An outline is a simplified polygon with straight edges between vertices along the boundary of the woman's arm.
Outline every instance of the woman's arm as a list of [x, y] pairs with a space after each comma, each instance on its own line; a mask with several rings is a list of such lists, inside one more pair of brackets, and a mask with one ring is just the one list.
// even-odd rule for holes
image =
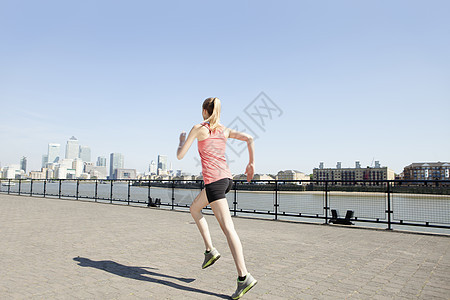
[[184, 132], [183, 131], [180, 135], [180, 142], [177, 151], [177, 159], [180, 160], [184, 157], [187, 152], [195, 139], [197, 136], [199, 131], [198, 129], [202, 126], [200, 125], [194, 125], [186, 140], [186, 133]]
[[247, 181], [249, 182], [253, 179], [254, 173], [255, 164], [254, 161], [254, 151], [255, 149], [254, 144], [254, 140], [252, 136], [246, 133], [240, 132], [230, 129], [229, 130], [229, 138], [232, 138], [247, 142], [248, 149], [249, 153], [249, 162], [246, 168], [245, 174], [247, 174]]

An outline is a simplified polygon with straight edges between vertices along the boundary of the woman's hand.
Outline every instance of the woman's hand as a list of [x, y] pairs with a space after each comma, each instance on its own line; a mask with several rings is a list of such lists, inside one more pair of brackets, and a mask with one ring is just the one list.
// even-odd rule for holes
[[249, 163], [246, 168], [245, 174], [247, 174], [247, 181], [249, 182], [253, 179], [255, 166], [254, 168], [254, 138], [250, 135], [246, 133], [240, 132], [237, 131], [232, 129], [228, 129], [229, 133], [228, 134], [228, 138], [231, 138], [247, 142], [249, 154]]
[[253, 179], [254, 173], [254, 163], [249, 163], [246, 168], [245, 174], [247, 174], [247, 180], [249, 183]]
[[180, 146], [184, 145], [184, 144], [186, 140], [186, 132], [183, 131], [180, 135], [180, 144], [179, 144]]
[[180, 135], [179, 140], [179, 145], [177, 151], [177, 159], [180, 160], [184, 157], [187, 152], [192, 144], [194, 140], [197, 136], [198, 129], [200, 125], [195, 125], [187, 136], [186, 138], [186, 132], [183, 131]]

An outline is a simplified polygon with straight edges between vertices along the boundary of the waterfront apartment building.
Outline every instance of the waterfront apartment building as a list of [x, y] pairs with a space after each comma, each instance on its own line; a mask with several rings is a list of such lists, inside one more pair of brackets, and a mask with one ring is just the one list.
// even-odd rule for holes
[[195, 176], [190, 175], [186, 174], [180, 174], [176, 176], [171, 179], [179, 181], [182, 183], [189, 183], [192, 181], [190, 180], [195, 180]]
[[13, 164], [13, 165], [6, 166], [1, 169], [0, 174], [0, 178], [11, 179], [19, 179], [24, 178], [25, 173], [20, 167], [20, 165]]
[[117, 168], [116, 170], [115, 168], [113, 175], [113, 179], [136, 179], [136, 170], [134, 169], [129, 169]]
[[360, 182], [363, 181], [390, 180], [395, 180], [395, 173], [387, 167], [381, 167], [378, 161], [375, 167], [360, 168], [360, 162], [356, 162], [355, 168], [342, 168], [340, 163], [338, 163], [336, 168], [323, 168], [323, 164], [318, 168], [313, 169], [313, 180], [341, 181], [349, 181], [347, 182], [330, 182], [330, 184], [335, 185], [351, 185], [356, 184], [350, 181]]
[[277, 172], [276, 179], [279, 180], [310, 180], [310, 176], [309, 176], [302, 172], [295, 170], [284, 170]]
[[32, 179], [46, 179], [46, 175], [45, 168], [41, 171], [30, 171], [29, 176]]
[[426, 163], [413, 163], [405, 167], [403, 173], [403, 179], [408, 180], [450, 180], [450, 162], [430, 162]]
[[107, 177], [107, 169], [106, 165], [104, 166], [95, 166], [92, 164], [86, 164], [84, 168], [84, 172], [88, 174], [89, 174], [90, 178], [97, 179], [106, 179]]
[[[270, 176], [272, 175], [262, 174], [254, 174], [253, 180], [274, 180], [274, 177]], [[233, 180], [247, 180], [247, 175], [245, 174], [238, 174], [233, 176]]]

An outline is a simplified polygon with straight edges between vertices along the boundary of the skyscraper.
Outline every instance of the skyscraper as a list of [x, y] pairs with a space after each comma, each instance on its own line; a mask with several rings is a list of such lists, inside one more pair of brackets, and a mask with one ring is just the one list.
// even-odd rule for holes
[[74, 159], [79, 157], [79, 145], [78, 141], [76, 137], [72, 136], [67, 142], [66, 147], [65, 158], [68, 159]]
[[79, 149], [79, 156], [82, 160], [84, 162], [91, 162], [91, 151], [90, 147], [86, 146], [80, 146]]
[[158, 155], [158, 168], [162, 170], [163, 171], [167, 171], [167, 156], [165, 155]]
[[42, 154], [42, 168], [45, 168], [48, 162], [48, 155], [44, 154], [43, 156]]
[[60, 144], [53, 143], [49, 143], [48, 146], [47, 163], [57, 163], [60, 159]]
[[124, 158], [123, 154], [119, 153], [111, 153], [110, 156], [110, 177], [112, 177], [114, 173], [114, 170], [120, 168], [124, 168]]
[[99, 166], [105, 166], [106, 168], [106, 157], [99, 156], [97, 159], [97, 161], [96, 165]]
[[27, 163], [27, 159], [24, 155], [20, 161], [20, 166], [21, 170], [23, 170], [26, 174]]
[[156, 175], [157, 174], [157, 170], [158, 168], [156, 163], [153, 159], [150, 164], [149, 169], [150, 174]]

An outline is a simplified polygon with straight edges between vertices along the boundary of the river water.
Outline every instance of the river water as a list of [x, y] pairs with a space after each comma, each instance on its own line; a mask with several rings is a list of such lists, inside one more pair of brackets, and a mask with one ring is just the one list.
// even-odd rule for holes
[[[293, 220], [324, 223], [324, 219], [299, 217], [301, 216], [311, 216], [324, 217], [325, 196], [323, 192], [307, 191], [279, 191], [276, 197], [275, 192], [257, 191], [231, 191], [226, 195], [230, 208], [234, 209], [233, 200], [237, 199], [237, 210], [275, 213], [274, 206], [277, 199], [278, 205], [278, 219], [294, 221]], [[393, 213], [392, 220], [396, 222], [403, 221], [424, 224], [450, 225], [450, 195], [409, 194], [391, 193], [391, 200]], [[346, 210], [354, 210], [354, 216], [359, 219], [387, 221], [387, 193], [351, 192], [328, 192], [328, 202], [330, 209], [336, 209], [344, 218]], [[164, 204], [172, 204], [172, 189], [168, 188], [128, 186], [128, 182], [114, 182], [112, 189], [109, 181], [105, 183], [97, 185], [97, 195], [98, 201], [109, 201], [111, 194], [114, 200], [128, 200], [128, 190], [132, 201], [139, 201], [144, 206], [149, 196], [154, 199], [159, 197]], [[174, 203], [182, 206], [191, 204], [201, 189], [174, 189]], [[79, 198], [95, 198], [95, 182], [80, 182], [78, 193]], [[437, 228], [393, 225], [393, 229], [433, 232], [450, 234], [450, 230]], [[61, 192], [62, 197], [75, 197], [77, 185], [75, 181], [62, 181]], [[46, 182], [46, 196], [58, 196], [59, 190], [59, 182]], [[44, 181], [33, 181], [33, 194], [44, 194]], [[356, 225], [383, 228], [387, 228], [387, 224], [377, 223], [356, 222]], [[31, 187], [30, 182], [21, 182], [20, 187], [21, 193], [25, 194], [30, 193]], [[238, 213], [238, 215], [274, 219], [273, 215]], [[19, 193], [19, 184], [9, 187], [10, 193]], [[0, 192], [8, 192], [8, 186], [0, 186]], [[296, 216], [283, 216], [283, 213]]]

